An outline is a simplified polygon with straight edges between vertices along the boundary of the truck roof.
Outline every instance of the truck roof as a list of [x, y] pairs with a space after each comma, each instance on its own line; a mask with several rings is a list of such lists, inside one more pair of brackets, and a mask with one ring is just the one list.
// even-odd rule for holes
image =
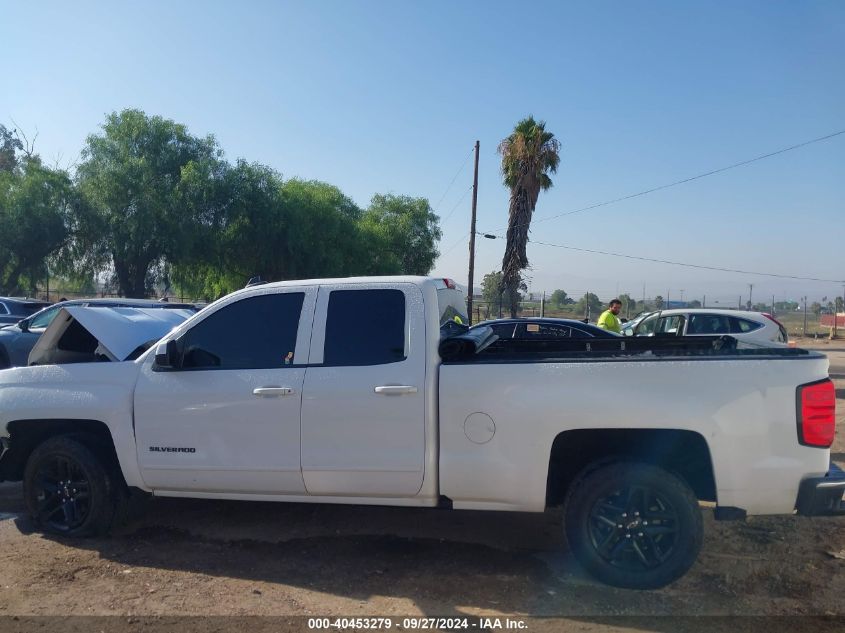
[[445, 288], [446, 282], [443, 278], [428, 276], [400, 275], [402, 276], [361, 276], [355, 277], [333, 278], [307, 279], [270, 282], [261, 285], [264, 287], [283, 287], [309, 285], [342, 284], [395, 283], [411, 283], [416, 285], [420, 285], [426, 282], [438, 282]]

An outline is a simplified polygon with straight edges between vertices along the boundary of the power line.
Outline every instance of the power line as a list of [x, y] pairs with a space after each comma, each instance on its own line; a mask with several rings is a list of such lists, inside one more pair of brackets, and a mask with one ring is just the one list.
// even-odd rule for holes
[[632, 194], [547, 217], [534, 220], [534, 224], [551, 220], [592, 210], [666, 189], [690, 182], [746, 165], [809, 145], [820, 142], [845, 134], [845, 129], [781, 149], [746, 160], [706, 172], [687, 178]]
[[453, 250], [460, 244], [469, 236], [469, 232], [467, 232], [457, 241], [444, 252], [440, 253], [439, 257], [443, 257]]
[[[466, 197], [469, 192], [473, 189], [473, 185], [472, 184], [461, 196], [449, 212], [441, 221], [441, 223], [445, 223], [451, 216], [457, 208]], [[469, 235], [469, 233], [466, 234]]]
[[438, 209], [453, 185], [457, 178], [463, 170], [473, 153], [474, 147], [470, 151], [450, 182], [443, 194], [438, 201], [434, 206], [435, 209]]
[[[615, 253], [566, 245], [530, 240], [531, 243], [570, 250], [589, 253], [618, 257], [629, 259], [674, 265], [698, 269], [754, 275], [786, 279], [825, 282], [841, 284], [845, 282], [841, 280], [825, 279], [801, 276], [785, 275], [719, 267], [686, 263], [624, 254]], [[496, 238], [504, 239], [501, 235], [495, 235]]]

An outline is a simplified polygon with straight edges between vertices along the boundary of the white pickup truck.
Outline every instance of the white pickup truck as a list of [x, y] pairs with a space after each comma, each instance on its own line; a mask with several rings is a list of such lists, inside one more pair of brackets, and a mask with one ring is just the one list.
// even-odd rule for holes
[[292, 281], [250, 287], [225, 297], [188, 319], [136, 360], [22, 367], [0, 371], [0, 480], [23, 481], [27, 507], [40, 529], [72, 536], [103, 534], [113, 525], [131, 489], [172, 497], [440, 507], [537, 513], [561, 505], [567, 542], [581, 564], [599, 580], [622, 587], [657, 588], [681, 576], [694, 563], [702, 541], [701, 501], [715, 503], [717, 519], [739, 519], [748, 514], [843, 514], [845, 481], [829, 461], [834, 432], [834, 393], [825, 356], [803, 350], [715, 350], [688, 354], [680, 344], [661, 354], [654, 339], [625, 350], [627, 339], [609, 351], [581, 338], [569, 349], [509, 352], [503, 341], [451, 361], [441, 358], [441, 327], [465, 311], [463, 297], [450, 281], [419, 276]]

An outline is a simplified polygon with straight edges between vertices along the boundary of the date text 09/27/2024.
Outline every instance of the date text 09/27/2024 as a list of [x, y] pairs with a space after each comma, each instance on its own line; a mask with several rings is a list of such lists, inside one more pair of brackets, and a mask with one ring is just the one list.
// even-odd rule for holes
[[406, 617], [402, 618], [380, 617], [361, 617], [345, 618], [308, 618], [308, 630], [344, 630], [348, 629], [361, 630], [389, 630], [395, 627], [410, 630], [526, 630], [528, 626], [525, 620], [516, 618], [484, 617], [463, 618], [459, 617]]

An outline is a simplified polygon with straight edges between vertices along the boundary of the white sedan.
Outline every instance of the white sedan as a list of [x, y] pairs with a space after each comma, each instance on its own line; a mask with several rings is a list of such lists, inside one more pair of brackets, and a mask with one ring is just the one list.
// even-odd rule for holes
[[785, 327], [770, 314], [757, 312], [719, 309], [685, 309], [681, 308], [658, 311], [645, 316], [638, 321], [623, 326], [623, 334], [627, 336], [702, 336], [729, 335], [739, 340], [751, 343], [780, 346], [788, 344], [788, 335]]

